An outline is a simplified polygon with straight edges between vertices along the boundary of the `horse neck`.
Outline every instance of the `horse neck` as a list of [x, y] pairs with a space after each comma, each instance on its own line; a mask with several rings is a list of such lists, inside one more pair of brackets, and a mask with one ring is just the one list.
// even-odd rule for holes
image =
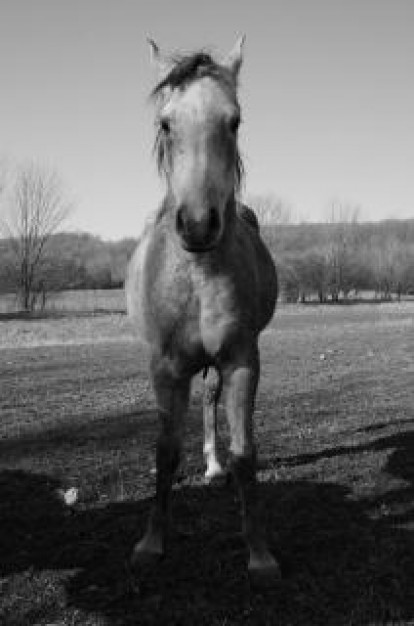
[[234, 225], [237, 215], [237, 203], [234, 191], [226, 206], [224, 218], [225, 222], [223, 237], [223, 243], [226, 244], [232, 235], [234, 231]]

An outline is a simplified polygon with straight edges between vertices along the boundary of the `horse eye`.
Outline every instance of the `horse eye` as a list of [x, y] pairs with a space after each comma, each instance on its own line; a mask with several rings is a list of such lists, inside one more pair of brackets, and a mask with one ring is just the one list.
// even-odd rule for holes
[[167, 134], [170, 132], [170, 122], [168, 118], [161, 118], [160, 123], [161, 128], [164, 133]]
[[240, 117], [239, 115], [235, 115], [235, 116], [231, 118], [229, 125], [230, 131], [234, 134], [236, 134], [239, 128], [240, 124]]

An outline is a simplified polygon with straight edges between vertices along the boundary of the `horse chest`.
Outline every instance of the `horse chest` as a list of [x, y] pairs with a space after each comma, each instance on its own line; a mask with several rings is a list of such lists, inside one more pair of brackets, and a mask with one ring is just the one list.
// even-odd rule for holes
[[[207, 279], [202, 272], [195, 271], [181, 281], [179, 290], [171, 285], [164, 285], [165, 290], [162, 307], [162, 313], [159, 318], [164, 328], [164, 337], [169, 337], [169, 345], [180, 345], [180, 350], [188, 354], [199, 354], [204, 353], [213, 358], [219, 353], [222, 347], [240, 324], [240, 307], [237, 302], [237, 295], [234, 287], [228, 277], [222, 276]], [[158, 299], [159, 305], [162, 299]]]
[[226, 342], [229, 336], [235, 332], [240, 323], [240, 308], [237, 303], [237, 294], [233, 284], [226, 276], [221, 276], [207, 282], [200, 281], [197, 294], [199, 305], [199, 328], [200, 340], [205, 350], [209, 355], [213, 356], [217, 354]]

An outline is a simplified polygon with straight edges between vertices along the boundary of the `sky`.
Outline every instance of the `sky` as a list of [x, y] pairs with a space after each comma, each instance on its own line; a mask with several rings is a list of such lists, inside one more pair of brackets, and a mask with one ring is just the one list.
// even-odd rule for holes
[[208, 0], [22, 0], [0, 0], [0, 160], [13, 165], [31, 160], [58, 171], [76, 208], [65, 227], [96, 234], [111, 240], [138, 235], [146, 216], [158, 206], [163, 192], [152, 153], [154, 135], [153, 108], [148, 95], [156, 81], [146, 38], [153, 37], [164, 52], [191, 51], [205, 47], [225, 57], [240, 34], [246, 34], [245, 54], [240, 79], [240, 98], [243, 122], [240, 131], [240, 145], [246, 169], [245, 193], [282, 197], [301, 221], [325, 220], [333, 201], [359, 207], [362, 220], [414, 217], [414, 0]]

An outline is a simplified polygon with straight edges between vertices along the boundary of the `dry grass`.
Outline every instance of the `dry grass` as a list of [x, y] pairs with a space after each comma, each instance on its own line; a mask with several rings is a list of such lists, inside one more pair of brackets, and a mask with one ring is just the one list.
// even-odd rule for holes
[[[113, 312], [120, 312], [124, 311], [126, 307], [124, 289], [118, 289], [104, 290], [102, 289], [93, 289], [89, 290], [66, 290], [55, 292], [49, 292], [46, 304], [46, 313], [79, 313], [83, 314], [87, 313], [112, 311]], [[2, 294], [0, 297], [0, 315], [13, 315], [19, 308], [19, 303], [15, 294]]]
[[[230, 486], [202, 487], [200, 384], [197, 380], [189, 419], [183, 472], [173, 494], [174, 529], [168, 556], [158, 571], [141, 580], [140, 592], [133, 591], [128, 563], [131, 547], [143, 529], [153, 489], [153, 447], [156, 431], [154, 403], [146, 380], [146, 354], [135, 344], [125, 317], [117, 315], [75, 319], [0, 322], [0, 598], [0, 622], [9, 626], [42, 624], [408, 624], [414, 621], [414, 323], [414, 304], [339, 307], [283, 307], [262, 340], [262, 380], [257, 403], [256, 428], [261, 462], [259, 474], [265, 521], [274, 551], [282, 561], [284, 579], [279, 588], [269, 593], [255, 593], [249, 589], [237, 504]], [[57, 487], [77, 486], [80, 500], [71, 512], [56, 497]], [[223, 418], [219, 428], [225, 442], [228, 434]]]

